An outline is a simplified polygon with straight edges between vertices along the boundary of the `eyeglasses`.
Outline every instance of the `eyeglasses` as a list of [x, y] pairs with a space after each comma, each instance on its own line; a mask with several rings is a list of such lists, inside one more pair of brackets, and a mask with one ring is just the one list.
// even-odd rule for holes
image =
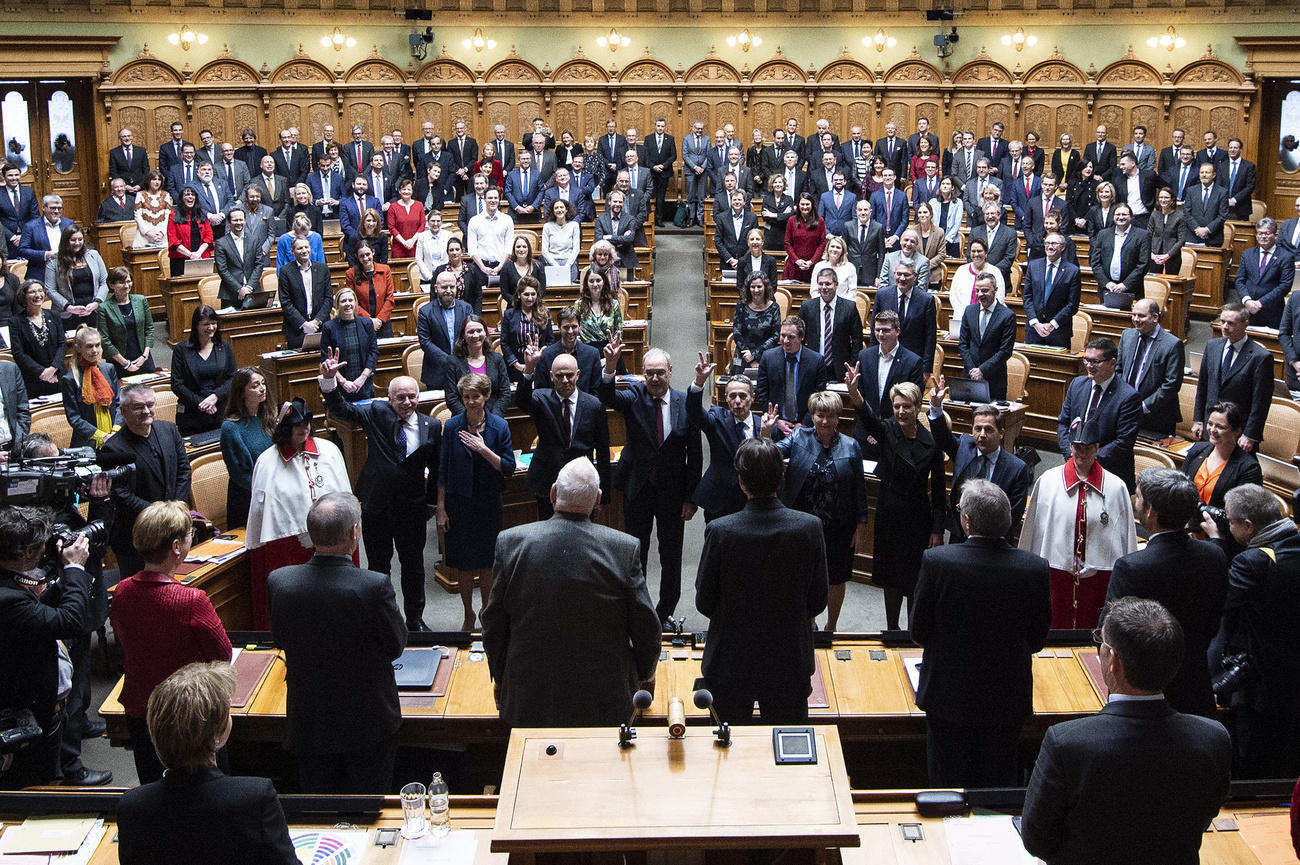
[[1095, 367], [1100, 366], [1106, 363], [1112, 362], [1116, 359], [1097, 359], [1085, 358], [1083, 361], [1084, 365], [1088, 367]]
[[1098, 627], [1091, 631], [1091, 637], [1093, 642], [1099, 649], [1103, 646], [1110, 648], [1109, 644], [1105, 642], [1103, 635], [1102, 628]]

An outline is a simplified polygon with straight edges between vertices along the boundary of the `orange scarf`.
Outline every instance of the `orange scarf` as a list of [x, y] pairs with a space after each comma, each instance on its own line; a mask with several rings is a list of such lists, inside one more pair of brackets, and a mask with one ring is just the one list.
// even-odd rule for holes
[[97, 363], [88, 363], [78, 358], [77, 365], [82, 371], [82, 391], [81, 396], [84, 403], [90, 405], [110, 406], [114, 396], [112, 387], [100, 369]]

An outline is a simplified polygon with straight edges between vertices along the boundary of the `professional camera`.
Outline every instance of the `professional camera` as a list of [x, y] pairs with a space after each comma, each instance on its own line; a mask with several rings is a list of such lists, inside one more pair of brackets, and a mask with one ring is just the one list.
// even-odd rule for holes
[[95, 452], [90, 447], [62, 451], [57, 456], [22, 459], [16, 458], [0, 468], [0, 505], [19, 506], [39, 506], [60, 509], [75, 507], [79, 497], [85, 495], [94, 476], [101, 473], [106, 474], [111, 484], [130, 483], [135, 469], [134, 463], [107, 470], [97, 466]]
[[41, 737], [42, 731], [30, 709], [7, 709], [0, 710], [0, 755], [9, 755], [29, 746]]
[[92, 557], [102, 557], [108, 546], [108, 531], [104, 520], [95, 520], [78, 529], [63, 523], [57, 523], [52, 526], [51, 534], [47, 542], [45, 561], [58, 562], [60, 546], [65, 548], [74, 543], [79, 535], [85, 535], [90, 545], [90, 553]]
[[1254, 667], [1247, 653], [1240, 652], [1230, 655], [1224, 655], [1222, 662], [1222, 672], [1212, 681], [1212, 689], [1215, 694], [1223, 696], [1229, 695], [1241, 689], [1253, 677]]
[[[1208, 516], [1215, 522], [1222, 536], [1229, 536], [1229, 530], [1228, 518], [1224, 509], [1201, 503], [1198, 507], [1201, 517]], [[1199, 526], [1200, 520], [1197, 521]]]

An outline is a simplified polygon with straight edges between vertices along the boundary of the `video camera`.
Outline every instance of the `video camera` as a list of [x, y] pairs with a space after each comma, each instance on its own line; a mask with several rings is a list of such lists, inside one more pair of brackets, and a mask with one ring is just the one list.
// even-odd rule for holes
[[75, 507], [79, 497], [87, 493], [91, 480], [98, 474], [106, 474], [111, 484], [130, 483], [135, 469], [134, 463], [106, 470], [97, 465], [95, 451], [87, 447], [61, 451], [57, 456], [29, 458], [16, 457], [0, 468], [0, 506], [33, 506], [60, 509]]

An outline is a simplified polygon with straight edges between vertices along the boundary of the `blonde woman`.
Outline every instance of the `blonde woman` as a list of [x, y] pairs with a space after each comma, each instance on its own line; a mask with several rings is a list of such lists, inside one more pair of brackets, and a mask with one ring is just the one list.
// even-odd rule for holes
[[98, 448], [106, 438], [121, 427], [122, 419], [119, 404], [119, 379], [113, 365], [102, 360], [101, 336], [96, 328], [83, 324], [77, 331], [73, 342], [74, 362], [59, 382], [65, 415], [73, 431], [71, 442], [72, 447], [92, 446]]
[[812, 267], [810, 296], [817, 296], [817, 276], [820, 270], [830, 268], [836, 273], [838, 280], [837, 294], [850, 300], [856, 299], [857, 275], [856, 266], [847, 260], [846, 244], [840, 236], [832, 236], [827, 239], [822, 259]]

